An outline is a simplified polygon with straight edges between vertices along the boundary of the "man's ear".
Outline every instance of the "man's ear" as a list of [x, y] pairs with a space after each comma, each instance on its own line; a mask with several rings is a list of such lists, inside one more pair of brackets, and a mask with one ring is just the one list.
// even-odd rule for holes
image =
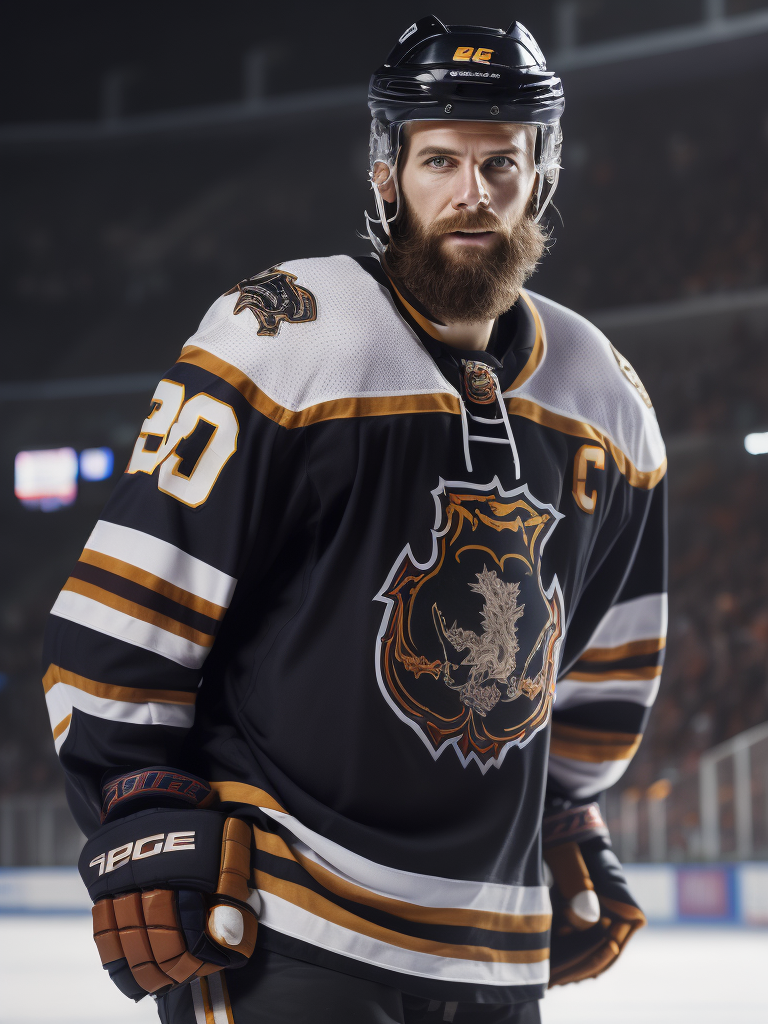
[[372, 175], [372, 181], [378, 189], [380, 196], [387, 202], [394, 203], [397, 197], [393, 173], [391, 168], [382, 161], [376, 161]]

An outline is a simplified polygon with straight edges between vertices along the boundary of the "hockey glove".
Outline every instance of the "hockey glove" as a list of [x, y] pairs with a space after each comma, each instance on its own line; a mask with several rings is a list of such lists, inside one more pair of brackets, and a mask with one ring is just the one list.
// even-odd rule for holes
[[543, 823], [543, 855], [553, 877], [551, 896], [553, 911], [550, 964], [550, 987], [596, 977], [614, 963], [632, 934], [647, 922], [644, 915], [631, 896], [621, 865], [611, 847], [609, 835], [596, 802], [546, 814]]
[[[122, 993], [137, 1001], [149, 993], [159, 993], [203, 975], [244, 965], [254, 950], [258, 917], [249, 905], [253, 830], [242, 820], [198, 806], [209, 798], [210, 788], [200, 779], [168, 769], [152, 768], [116, 778], [105, 787], [104, 825], [86, 842], [78, 866], [93, 902], [94, 938], [104, 967]], [[165, 806], [143, 806], [149, 801]]]

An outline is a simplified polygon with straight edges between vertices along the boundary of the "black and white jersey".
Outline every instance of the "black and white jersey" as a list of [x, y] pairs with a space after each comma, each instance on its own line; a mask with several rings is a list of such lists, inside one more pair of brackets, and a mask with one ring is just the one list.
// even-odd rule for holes
[[657, 423], [639, 379], [601, 333], [583, 318], [532, 292], [499, 322], [489, 353], [450, 353], [414, 302], [390, 282], [375, 259], [338, 257], [289, 262], [238, 285], [216, 301], [157, 390], [127, 468], [52, 611], [45, 649], [45, 691], [74, 814], [87, 834], [98, 825], [100, 779], [108, 768], [170, 765], [206, 777], [227, 809], [254, 822], [258, 849], [255, 877], [262, 943], [270, 949], [437, 999], [511, 1002], [539, 998], [547, 985], [550, 903], [542, 875], [539, 833], [545, 790], [585, 800], [617, 781], [637, 748], [659, 681], [665, 630], [665, 456]]

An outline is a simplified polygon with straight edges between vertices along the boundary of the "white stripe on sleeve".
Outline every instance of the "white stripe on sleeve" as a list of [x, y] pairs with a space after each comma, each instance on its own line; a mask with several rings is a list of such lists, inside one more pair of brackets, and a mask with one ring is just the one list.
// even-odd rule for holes
[[175, 546], [141, 531], [105, 521], [98, 521], [86, 544], [86, 548], [123, 561], [135, 566], [212, 603], [225, 608], [229, 606], [237, 580]]
[[585, 649], [598, 648], [610, 648], [641, 640], [654, 639], [665, 636], [667, 627], [667, 594], [650, 594], [614, 605], [605, 615], [590, 639]]
[[626, 771], [631, 759], [593, 763], [577, 761], [550, 753], [549, 758], [549, 774], [565, 787], [569, 795], [577, 799], [588, 798], [614, 785]]
[[648, 680], [626, 680], [622, 679], [587, 682], [566, 678], [558, 682], [556, 688], [556, 707], [558, 711], [581, 705], [606, 701], [621, 701], [635, 703], [649, 708], [654, 703], [660, 684], [660, 677]]
[[[139, 703], [119, 701], [97, 696], [62, 682], [57, 682], [46, 692], [46, 701], [52, 729], [76, 708], [95, 717], [108, 720], [143, 725], [164, 725], [190, 729], [194, 721], [195, 710], [194, 705], [149, 702]], [[63, 736], [57, 739], [57, 750], [60, 745], [59, 740], [63, 743]]]
[[187, 668], [200, 668], [211, 649], [201, 645], [120, 611], [73, 591], [61, 591], [50, 613], [67, 619], [146, 650], [152, 651]]

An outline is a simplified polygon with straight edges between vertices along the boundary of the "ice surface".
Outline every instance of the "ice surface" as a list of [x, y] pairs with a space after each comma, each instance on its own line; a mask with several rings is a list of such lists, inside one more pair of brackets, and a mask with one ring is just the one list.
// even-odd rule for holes
[[[768, 931], [711, 927], [687, 928], [646, 928], [632, 940], [620, 962], [600, 979], [553, 990], [543, 1004], [543, 1024], [722, 1024], [723, 1020], [743, 1024], [764, 1024], [768, 1019], [768, 987], [765, 968], [768, 963]], [[91, 936], [89, 916], [0, 916], [1, 1024], [157, 1024], [158, 1019], [151, 998], [134, 1005], [117, 991], [101, 968]]]
[[607, 972], [597, 979], [551, 990], [544, 1002], [542, 1010], [543, 1024], [722, 1024], [727, 1020], [739, 1024], [766, 1024], [768, 1020], [768, 984], [765, 977], [768, 960], [768, 930], [727, 928], [720, 926], [646, 928], [633, 937], [619, 961]]

